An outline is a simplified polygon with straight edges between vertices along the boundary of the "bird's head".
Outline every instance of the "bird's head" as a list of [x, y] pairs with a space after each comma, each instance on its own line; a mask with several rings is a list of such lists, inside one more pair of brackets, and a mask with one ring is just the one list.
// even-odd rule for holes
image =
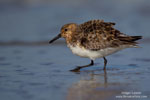
[[65, 38], [71, 38], [74, 32], [75, 33], [77, 31], [78, 27], [78, 25], [74, 23], [69, 23], [71, 24], [66, 24], [63, 26], [62, 27], [60, 31], [60, 34], [59, 34], [50, 41], [49, 43], [51, 43], [58, 39], [62, 37]]

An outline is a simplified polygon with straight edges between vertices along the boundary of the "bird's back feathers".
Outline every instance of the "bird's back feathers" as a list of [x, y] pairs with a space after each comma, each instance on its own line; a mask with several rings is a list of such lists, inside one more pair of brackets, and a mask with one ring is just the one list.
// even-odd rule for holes
[[90, 21], [89, 21], [79, 25], [79, 27], [81, 31], [76, 36], [74, 40], [77, 40], [80, 45], [81, 46], [85, 48], [86, 49], [93, 50], [98, 51], [96, 50], [104, 49], [108, 47], [119, 47], [121, 45], [133, 45], [133, 46], [137, 44], [136, 40], [138, 40], [142, 38], [141, 36], [129, 36], [122, 33], [113, 27], [116, 24], [112, 22], [105, 22], [102, 20], [92, 20]]

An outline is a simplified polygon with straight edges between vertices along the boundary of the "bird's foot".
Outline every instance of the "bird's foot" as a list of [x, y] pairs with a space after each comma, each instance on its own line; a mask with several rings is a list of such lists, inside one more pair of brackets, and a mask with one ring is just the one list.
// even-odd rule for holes
[[77, 68], [71, 70], [69, 71], [76, 72], [80, 72], [80, 69], [83, 67], [75, 67]]

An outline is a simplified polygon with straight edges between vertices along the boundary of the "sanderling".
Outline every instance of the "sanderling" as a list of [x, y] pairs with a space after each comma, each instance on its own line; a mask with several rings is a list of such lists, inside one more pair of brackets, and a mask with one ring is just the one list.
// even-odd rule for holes
[[91, 59], [91, 63], [87, 65], [83, 66], [79, 66], [72, 70], [70, 71], [78, 71], [82, 68], [94, 65], [94, 60], [97, 58], [103, 58], [104, 60], [104, 65], [103, 69], [106, 70], [107, 59], [105, 57], [116, 52], [126, 48], [135, 48], [140, 47], [136, 44], [139, 44], [135, 41], [138, 40], [142, 38], [142, 36], [129, 36], [120, 32], [120, 31], [114, 28], [115, 23], [111, 22], [105, 22], [102, 20], [91, 20], [82, 24], [78, 24], [74, 23], [65, 24], [61, 29], [60, 34], [59, 34], [48, 43], [50, 43], [54, 42], [56, 40], [61, 37], [65, 38], [67, 45], [71, 50], [73, 54], [83, 57], [89, 58]]

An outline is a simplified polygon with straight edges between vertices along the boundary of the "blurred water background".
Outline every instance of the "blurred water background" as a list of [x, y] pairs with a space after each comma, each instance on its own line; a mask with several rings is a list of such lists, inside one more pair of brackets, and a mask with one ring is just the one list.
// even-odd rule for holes
[[[150, 47], [149, 45], [150, 41], [150, 0], [0, 0], [0, 99], [3, 100], [116, 100], [117, 96], [124, 95], [121, 93], [125, 91], [130, 92], [141, 92], [139, 99], [150, 100], [150, 86], [149, 88], [150, 80], [150, 53], [149, 55]], [[79, 73], [75, 73], [68, 71], [73, 68], [74, 68], [78, 65], [83, 65], [89, 63], [89, 59], [80, 58], [72, 54], [70, 50], [66, 46], [63, 39], [58, 40], [53, 44], [49, 46], [48, 41], [58, 34], [62, 25], [72, 22], [81, 23], [93, 19], [102, 19], [107, 22], [116, 22], [115, 28], [119, 29], [120, 31], [129, 35], [143, 35], [143, 40], [139, 41], [142, 48], [134, 49], [127, 49], [107, 57], [108, 59], [108, 68], [107, 72], [102, 71], [103, 63], [103, 59], [96, 59], [96, 65], [92, 67], [84, 69]], [[135, 96], [132, 100], [138, 100]], [[128, 100], [128, 98], [124, 98], [123, 100]]]

